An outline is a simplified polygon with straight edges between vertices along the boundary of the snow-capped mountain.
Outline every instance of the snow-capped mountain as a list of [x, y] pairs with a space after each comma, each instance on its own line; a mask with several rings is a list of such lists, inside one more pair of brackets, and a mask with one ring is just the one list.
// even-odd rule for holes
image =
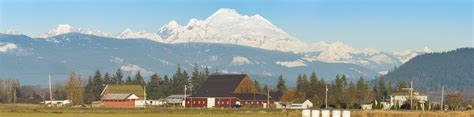
[[81, 33], [86, 34], [99, 36], [106, 37], [113, 37], [115, 34], [109, 32], [105, 32], [98, 30], [85, 29], [79, 28], [75, 28], [68, 24], [59, 24], [57, 27], [46, 33], [42, 34], [31, 35], [33, 36], [31, 37], [38, 38], [48, 38], [54, 36], [63, 34], [73, 32]]
[[[128, 28], [119, 33], [113, 33], [87, 29], [75, 28], [67, 24], [62, 24], [47, 33], [32, 36], [36, 38], [48, 38], [54, 36], [71, 32], [75, 32], [92, 35], [120, 39], [132, 39], [143, 38], [152, 40], [158, 42], [171, 44], [197, 42], [206, 43], [212, 43], [229, 44], [246, 46], [269, 50], [275, 50], [305, 55], [299, 59], [311, 62], [316, 61], [331, 63], [348, 63], [363, 66], [381, 72], [386, 71], [405, 62], [414, 57], [420, 54], [433, 51], [426, 47], [424, 51], [414, 51], [408, 50], [400, 52], [396, 52], [390, 53], [382, 52], [372, 48], [363, 49], [359, 50], [339, 41], [331, 43], [322, 41], [314, 43], [308, 43], [301, 41], [282, 30], [261, 15], [257, 14], [251, 16], [239, 14], [236, 10], [224, 8], [218, 10], [207, 18], [202, 20], [194, 18], [190, 19], [186, 25], [180, 25], [174, 20], [164, 25], [155, 32], [140, 31], [135, 32]], [[298, 60], [289, 63], [297, 63], [299, 67], [304, 64], [299, 64]]]
[[[22, 35], [12, 35], [0, 34], [0, 51], [5, 51], [0, 53], [0, 74], [19, 74], [10, 76], [22, 80], [22, 83], [37, 83], [42, 81], [45, 74], [49, 72], [55, 73], [55, 80], [63, 80], [67, 78], [67, 74], [72, 71], [76, 71], [85, 76], [93, 74], [95, 69], [99, 69], [103, 72], [107, 71], [111, 73], [120, 68], [128, 75], [141, 71], [142, 75], [146, 78], [154, 72], [162, 75], [166, 74], [170, 75], [174, 73], [179, 64], [183, 70], [190, 72], [196, 64], [202, 69], [207, 66], [211, 72], [218, 68], [221, 73], [247, 73], [254, 79], [258, 80], [263, 83], [275, 84], [277, 75], [282, 74], [287, 82], [295, 82], [295, 77], [301, 73], [309, 73], [316, 71], [319, 77], [323, 77], [327, 80], [333, 80], [337, 74], [345, 74], [351, 81], [361, 76], [365, 78], [369, 79], [378, 74], [376, 71], [357, 65], [344, 63], [330, 63], [318, 61], [309, 61], [302, 59], [303, 55], [289, 52], [262, 49], [245, 46], [231, 44], [209, 43], [180, 43], [174, 44], [162, 43], [145, 39], [127, 39], [129, 40], [102, 37], [77, 33], [68, 33], [43, 39], [36, 38], [32, 38]], [[46, 73], [44, 74], [30, 74], [32, 73]]]

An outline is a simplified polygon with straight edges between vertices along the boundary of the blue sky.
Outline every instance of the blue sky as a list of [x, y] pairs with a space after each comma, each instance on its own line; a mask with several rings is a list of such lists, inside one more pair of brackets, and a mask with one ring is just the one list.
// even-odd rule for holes
[[301, 1], [289, 0], [162, 0], [158, 1], [152, 0], [48, 0], [0, 0], [0, 31], [3, 32], [10, 28], [25, 34], [36, 34], [46, 32], [60, 24], [70, 24], [74, 27], [97, 29], [108, 32], [120, 32], [125, 29], [155, 31], [173, 19], [184, 25], [192, 18], [204, 19], [220, 8], [229, 8], [236, 9], [239, 13], [247, 15], [259, 14], [290, 34], [306, 42], [329, 41], [327, 42], [342, 41], [356, 48], [375, 48], [385, 51], [393, 51], [407, 49], [421, 49], [426, 46], [438, 51], [450, 50], [461, 47], [473, 47], [473, 2], [469, 0], [339, 0], [305, 0]]

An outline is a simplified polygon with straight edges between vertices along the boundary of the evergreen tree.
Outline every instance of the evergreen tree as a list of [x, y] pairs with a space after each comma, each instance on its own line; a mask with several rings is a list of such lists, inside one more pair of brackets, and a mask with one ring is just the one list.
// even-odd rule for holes
[[307, 99], [308, 98], [306, 94], [307, 94], [308, 90], [310, 90], [309, 88], [309, 84], [306, 74], [300, 74], [299, 76], [298, 74], [297, 83], [297, 87], [298, 99], [303, 100]]
[[123, 84], [123, 74], [120, 68], [118, 69], [117, 70], [115, 74], [112, 79], [113, 84]]
[[340, 106], [342, 106], [339, 104], [342, 104], [344, 100], [344, 96], [342, 95], [344, 92], [343, 93], [345, 86], [346, 83], [344, 79], [345, 77], [345, 75], [342, 75], [342, 76], [338, 74], [336, 77], [335, 82], [333, 86], [332, 97], [334, 97], [334, 102], [332, 102]]
[[309, 85], [310, 85], [309, 89], [310, 89], [307, 93], [307, 94], [313, 103], [317, 104], [321, 103], [319, 101], [319, 94], [318, 96], [316, 92], [318, 89], [320, 84], [315, 72], [312, 72], [311, 76], [310, 77], [310, 81]]
[[93, 96], [92, 92], [93, 88], [92, 86], [93, 82], [91, 77], [89, 77], [89, 78], [86, 85], [84, 91], [84, 95], [83, 93], [84, 97], [84, 103], [89, 104], [93, 101]]
[[94, 75], [92, 81], [93, 85], [92, 83], [92, 89], [90, 93], [92, 94], [92, 101], [99, 101], [101, 97], [100, 95], [102, 90], [104, 89], [103, 81], [102, 76], [99, 70], [97, 70]]
[[352, 82], [350, 82], [347, 88], [344, 92], [344, 98], [346, 103], [348, 104], [347, 109], [349, 109], [353, 108], [352, 105], [355, 104], [357, 99], [356, 100], [355, 96], [357, 92], [357, 89], [354, 83]]
[[171, 92], [171, 87], [173, 87], [172, 81], [169, 79], [168, 75], [164, 75], [163, 80], [164, 78], [163, 84], [162, 82], [163, 86], [162, 84], [159, 89], [159, 93], [157, 94], [158, 98], [163, 98], [169, 96]]
[[265, 84], [262, 90], [262, 94], [263, 92], [266, 96], [267, 92], [268, 90], [269, 92], [269, 89], [267, 85], [268, 84]]
[[296, 84], [296, 93], [299, 94], [301, 92], [303, 92], [303, 88], [304, 88], [302, 79], [302, 75], [300, 73], [297, 77]]
[[161, 79], [155, 72], [150, 78], [149, 82], [147, 84], [147, 99], [155, 99], [153, 100], [159, 99], [159, 95], [160, 95], [159, 89], [162, 84], [161, 83]]
[[386, 91], [387, 97], [390, 96], [393, 92], [392, 86], [392, 82], [390, 81], [389, 80], [386, 86]]
[[145, 82], [143, 77], [141, 75], [139, 70], [135, 75], [133, 82], [133, 84], [140, 85], [143, 87], [145, 86]]
[[254, 84], [257, 90], [257, 92], [261, 93], [262, 91], [262, 90], [258, 81], [254, 80]]
[[377, 92], [378, 90], [377, 94], [377, 98], [375, 99], [381, 100], [385, 99], [386, 95], [387, 97], [387, 92], [385, 84], [384, 76], [381, 76], [378, 81], [377, 88], [378, 86]]
[[195, 64], [195, 65], [192, 72], [191, 81], [191, 91], [194, 93], [200, 86], [203, 79], [202, 77], [201, 79], [202, 76], [199, 71], [198, 66], [197, 68], [197, 64]]
[[356, 100], [359, 104], [367, 103], [371, 100], [368, 100], [368, 96], [370, 91], [369, 90], [368, 83], [367, 85], [363, 78], [364, 77], [360, 77], [358, 81], [357, 79], [356, 86], [356, 90], [357, 88], [356, 92], [358, 93], [355, 94]]
[[278, 81], [276, 86], [278, 86], [276, 88], [278, 93], [283, 94], [287, 89], [285, 82], [285, 80], [284, 80], [282, 75], [280, 74], [279, 78], [278, 76]]
[[131, 77], [129, 76], [128, 76], [124, 84], [129, 85], [135, 84], [134, 83]]
[[104, 76], [104, 84], [106, 85], [111, 83], [111, 79], [109, 74], [107, 71]]

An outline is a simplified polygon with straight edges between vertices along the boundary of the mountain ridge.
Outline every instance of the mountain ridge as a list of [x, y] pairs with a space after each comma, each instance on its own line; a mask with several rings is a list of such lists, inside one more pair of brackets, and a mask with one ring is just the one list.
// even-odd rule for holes
[[[194, 42], [211, 43], [232, 44], [252, 47], [270, 50], [274, 50], [286, 52], [291, 52], [305, 55], [301, 59], [312, 61], [319, 61], [331, 63], [350, 63], [355, 64], [375, 70], [379, 72], [385, 72], [403, 63], [416, 56], [425, 53], [422, 51], [409, 51], [389, 53], [370, 48], [361, 50], [354, 48], [340, 41], [330, 43], [322, 41], [314, 43], [305, 43], [292, 36], [273, 24], [262, 16], [258, 14], [250, 16], [240, 14], [234, 9], [221, 8], [204, 20], [200, 20], [195, 18], [191, 18], [187, 25], [183, 26], [173, 20], [159, 28], [157, 32], [149, 32], [142, 30], [136, 32], [128, 28], [119, 33], [115, 33], [105, 32], [98, 30], [75, 28], [68, 24], [60, 24], [54, 29], [45, 34], [33, 35], [34, 38], [46, 38], [70, 32], [76, 32], [86, 34], [119, 39], [138, 39], [143, 38], [162, 43], [185, 43]], [[4, 34], [14, 33], [10, 31]]]

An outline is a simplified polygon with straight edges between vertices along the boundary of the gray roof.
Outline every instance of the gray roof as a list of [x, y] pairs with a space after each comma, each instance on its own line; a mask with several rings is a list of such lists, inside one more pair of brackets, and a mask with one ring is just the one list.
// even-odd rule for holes
[[102, 99], [103, 100], [122, 100], [127, 99], [130, 95], [131, 97], [132, 93], [108, 93], [110, 94], [106, 94]]

